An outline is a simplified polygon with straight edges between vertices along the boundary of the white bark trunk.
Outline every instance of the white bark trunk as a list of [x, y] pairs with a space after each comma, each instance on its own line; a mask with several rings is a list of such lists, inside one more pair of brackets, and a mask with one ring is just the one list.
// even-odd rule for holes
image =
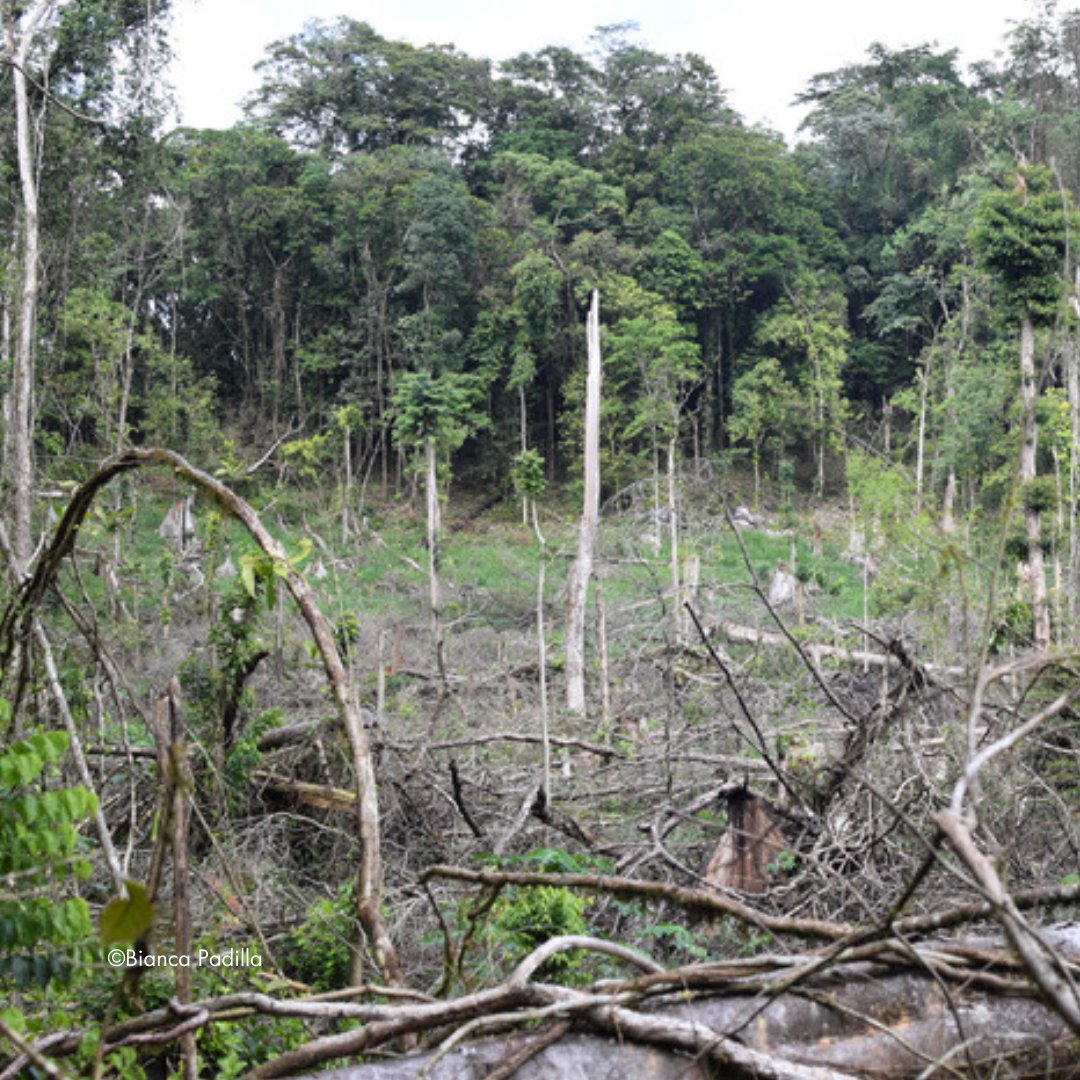
[[683, 619], [678, 539], [677, 488], [676, 466], [677, 462], [677, 436], [672, 434], [667, 447], [667, 488], [670, 541], [670, 561], [672, 580], [672, 600], [676, 640], [683, 640]]
[[[930, 357], [919, 373], [920, 393], [917, 438], [916, 471], [916, 497], [915, 514], [920, 513], [922, 509], [925, 469], [925, 454], [929, 383], [929, 371]], [[890, 449], [886, 445], [886, 453]]]
[[434, 440], [428, 440], [425, 445], [426, 465], [427, 539], [429, 559], [429, 591], [432, 628], [437, 642], [439, 638], [440, 608], [439, 579], [439, 540], [440, 512], [437, 485], [437, 463], [436, 446]]
[[595, 541], [599, 515], [599, 433], [601, 386], [601, 359], [599, 333], [599, 296], [594, 290], [587, 323], [588, 366], [585, 417], [584, 478], [584, 500], [579, 535], [577, 558], [569, 574], [566, 643], [567, 706], [569, 712], [582, 716], [585, 712], [584, 660], [584, 632], [587, 590], [592, 573]]
[[47, 2], [37, 5], [24, 15], [18, 38], [9, 17], [7, 28], [7, 51], [10, 59], [15, 101], [16, 146], [21, 194], [21, 277], [12, 370], [10, 421], [12, 504], [12, 540], [19, 568], [24, 570], [32, 554], [33, 415], [34, 343], [38, 297], [39, 227], [37, 174], [25, 68], [35, 29], [52, 13], [55, 4]]
[[[1080, 364], [1078, 360], [1078, 347], [1076, 341], [1069, 341], [1066, 351], [1067, 391], [1068, 396], [1072, 443], [1069, 456], [1068, 506], [1075, 508], [1080, 497], [1080, 481], [1077, 456], [1080, 452]], [[1075, 637], [1080, 616], [1080, 536], [1078, 532], [1077, 514], [1074, 510], [1069, 515], [1069, 547], [1068, 576], [1066, 588], [1069, 608], [1068, 614], [1071, 633]]]
[[549, 713], [547, 687], [547, 656], [544, 611], [546, 564], [546, 542], [541, 530], [535, 500], [527, 500], [531, 503], [532, 523], [538, 543], [539, 553], [536, 610], [538, 646], [539, 686], [541, 717], [541, 730], [543, 753], [543, 771], [542, 775], [543, 789], [546, 799], [551, 800], [551, 758], [549, 728]]
[[[1021, 430], [1020, 481], [1022, 492], [1036, 477], [1037, 433], [1035, 411], [1036, 388], [1034, 328], [1031, 318], [1025, 318], [1021, 327], [1020, 350], [1022, 426]], [[1034, 626], [1034, 646], [1037, 651], [1046, 651], [1050, 644], [1050, 624], [1043, 553], [1041, 543], [1041, 515], [1038, 510], [1025, 508], [1024, 513], [1028, 550], [1028, 565]]]

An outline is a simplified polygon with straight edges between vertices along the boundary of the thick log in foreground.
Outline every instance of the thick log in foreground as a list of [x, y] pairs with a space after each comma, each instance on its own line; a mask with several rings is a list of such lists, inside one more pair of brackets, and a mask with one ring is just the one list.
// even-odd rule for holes
[[[668, 973], [647, 975], [610, 988], [608, 1002], [598, 1004], [597, 993], [534, 985], [530, 1005], [515, 1022], [509, 1010], [499, 1017], [510, 1034], [383, 1062], [319, 1073], [320, 1080], [478, 1080], [512, 1076], [517, 1080], [593, 1080], [606, 1077], [708, 1080], [719, 1075], [755, 1076], [764, 1080], [839, 1080], [844, 1077], [1015, 1076], [1080, 1077], [1080, 1042], [1054, 1010], [1022, 992], [1000, 938], [923, 942], [909, 963], [843, 962], [770, 996], [765, 979], [736, 977], [703, 991], [674, 987], [665, 997], [646, 1003], [636, 1000], [645, 988], [662, 984]], [[1074, 964], [1080, 957], [1080, 924], [1070, 923], [1045, 930], [1042, 939]], [[522, 1035], [521, 1023], [529, 1014], [549, 1023]], [[790, 982], [790, 973], [773, 972], [777, 984]], [[962, 968], [970, 970], [970, 979], [958, 977]]]

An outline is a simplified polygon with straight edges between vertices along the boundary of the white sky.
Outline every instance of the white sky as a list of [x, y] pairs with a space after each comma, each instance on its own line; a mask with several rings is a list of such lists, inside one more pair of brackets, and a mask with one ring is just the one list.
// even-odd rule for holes
[[177, 59], [172, 72], [184, 123], [197, 127], [228, 127], [239, 118], [238, 101], [258, 84], [253, 65], [263, 58], [266, 44], [298, 32], [307, 19], [346, 15], [370, 23], [383, 37], [405, 39], [417, 45], [451, 43], [470, 55], [498, 60], [555, 43], [585, 52], [589, 36], [597, 25], [636, 20], [644, 45], [663, 53], [699, 52], [712, 64], [731, 104], [750, 122], [763, 122], [792, 138], [801, 116], [790, 104], [812, 75], [863, 59], [867, 45], [877, 40], [894, 48], [934, 41], [944, 48], [959, 47], [963, 64], [992, 57], [1001, 47], [1010, 23], [1032, 15], [1033, 0], [782, 0], [545, 0], [541, 3], [504, 4], [491, 0], [176, 0], [174, 38]]

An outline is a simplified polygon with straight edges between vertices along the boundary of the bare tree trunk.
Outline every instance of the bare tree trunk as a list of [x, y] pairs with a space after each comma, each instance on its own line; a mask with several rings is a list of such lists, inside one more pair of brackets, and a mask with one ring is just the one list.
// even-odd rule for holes
[[[930, 372], [930, 358], [928, 355], [927, 362], [919, 372], [918, 376], [920, 387], [919, 410], [917, 436], [915, 514], [920, 513], [922, 509], [925, 471], [925, 456], [926, 434]], [[886, 445], [886, 452], [890, 449]]]
[[440, 512], [437, 485], [437, 458], [435, 441], [429, 439], [425, 445], [427, 529], [427, 540], [429, 559], [429, 594], [432, 631], [438, 644], [440, 634], [439, 549]]
[[588, 365], [585, 417], [584, 476], [585, 489], [576, 560], [569, 574], [566, 643], [567, 710], [582, 717], [585, 713], [584, 660], [584, 635], [587, 589], [592, 574], [595, 542], [599, 515], [599, 433], [601, 386], [601, 359], [599, 333], [599, 294], [594, 290], [587, 323]]
[[611, 692], [608, 657], [606, 612], [600, 580], [598, 577], [595, 596], [597, 612], [597, 633], [600, 667], [601, 693], [601, 729], [604, 745], [610, 745], [612, 734]]
[[347, 428], [343, 434], [343, 453], [345, 477], [345, 484], [343, 496], [342, 517], [342, 535], [343, 541], [347, 541], [350, 535], [351, 528], [350, 521], [350, 507], [354, 480], [353, 476], [351, 446], [351, 431]]
[[[170, 681], [165, 695], [169, 720], [169, 765], [172, 775], [170, 820], [172, 832], [174, 933], [176, 955], [189, 957], [191, 950], [191, 923], [188, 855], [189, 803], [193, 782], [188, 761], [184, 720], [180, 705], [178, 680], [174, 677]], [[194, 1032], [188, 1032], [182, 1037], [181, 1048], [184, 1080], [197, 1080], [199, 1071]], [[190, 968], [178, 964], [175, 970], [176, 996], [181, 1005], [191, 1005], [192, 989]]]
[[677, 641], [683, 639], [683, 614], [681, 590], [678, 533], [676, 463], [677, 465], [677, 435], [673, 434], [667, 444], [667, 490], [670, 542], [670, 561], [672, 580], [672, 609], [674, 616], [674, 629]]
[[[520, 438], [520, 449], [523, 454], [528, 449], [527, 414], [525, 387], [523, 383], [518, 386], [519, 412]], [[522, 496], [522, 524], [529, 524], [529, 496]]]
[[1021, 397], [1022, 414], [1021, 425], [1020, 474], [1021, 496], [1025, 499], [1024, 516], [1028, 548], [1028, 565], [1034, 626], [1034, 646], [1037, 651], [1046, 651], [1050, 644], [1050, 624], [1043, 553], [1041, 542], [1041, 515], [1038, 509], [1026, 505], [1027, 488], [1036, 478], [1037, 432], [1035, 410], [1036, 389], [1034, 327], [1031, 319], [1027, 316], [1022, 323], [1020, 341]]
[[546, 542], [539, 525], [539, 520], [535, 499], [527, 499], [531, 506], [533, 528], [538, 542], [539, 554], [536, 610], [538, 645], [539, 686], [541, 717], [541, 730], [543, 750], [543, 768], [542, 779], [545, 802], [551, 799], [551, 759], [549, 729], [549, 714], [547, 684], [547, 656], [544, 608], [546, 566]]
[[12, 507], [12, 541], [20, 570], [26, 568], [32, 553], [33, 415], [34, 343], [39, 287], [39, 220], [37, 174], [25, 71], [29, 51], [36, 32], [54, 13], [55, 2], [44, 0], [22, 15], [21, 35], [17, 38], [11, 12], [6, 18], [7, 50], [15, 96], [16, 145], [21, 193], [21, 252], [22, 258], [20, 296], [13, 357], [10, 420]]
[[[1078, 360], [1078, 346], [1074, 339], [1067, 343], [1065, 355], [1066, 375], [1071, 431], [1071, 444], [1069, 456], [1068, 505], [1075, 508], [1080, 497], [1080, 479], [1078, 475], [1078, 455], [1080, 451], [1080, 364]], [[1075, 639], [1080, 618], [1080, 536], [1078, 532], [1077, 515], [1075, 511], [1069, 513], [1069, 553], [1066, 592], [1068, 596], [1068, 614], [1071, 636]]]
[[945, 491], [943, 496], [941, 530], [945, 535], [952, 535], [955, 531], [955, 504], [957, 485], [955, 468], [950, 464], [947, 477]]

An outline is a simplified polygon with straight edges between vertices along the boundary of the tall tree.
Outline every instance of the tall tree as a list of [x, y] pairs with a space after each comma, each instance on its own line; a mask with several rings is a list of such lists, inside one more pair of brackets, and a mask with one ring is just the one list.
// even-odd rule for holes
[[403, 375], [394, 394], [397, 439], [400, 445], [423, 451], [427, 515], [427, 540], [429, 571], [429, 593], [431, 624], [437, 647], [441, 650], [441, 609], [439, 576], [440, 556], [440, 508], [438, 478], [439, 455], [458, 449], [479, 419], [476, 412], [477, 384], [475, 378], [447, 371], [437, 377], [424, 370]]
[[1004, 316], [1018, 326], [1021, 422], [1019, 472], [1028, 550], [1028, 575], [1030, 579], [1035, 649], [1045, 651], [1050, 645], [1050, 619], [1042, 543], [1041, 500], [1036, 490], [1037, 454], [1035, 336], [1036, 327], [1050, 324], [1059, 316], [1066, 287], [1063, 271], [1068, 232], [1077, 228], [1077, 215], [1055, 188], [1047, 168], [1028, 167], [1021, 163], [1009, 188], [989, 195], [981, 207], [972, 239], [985, 265], [998, 281]]
[[301, 33], [271, 45], [268, 58], [258, 65], [264, 81], [250, 102], [250, 112], [275, 132], [301, 146], [338, 158], [352, 153], [405, 145], [451, 148], [471, 133], [489, 76], [489, 62], [473, 60], [449, 46], [430, 45], [418, 48], [405, 42], [385, 39], [368, 24], [343, 16], [331, 24], [316, 20], [309, 22]]
[[168, 5], [167, 0], [110, 4], [95, 0], [34, 0], [30, 4], [4, 3], [0, 8], [4, 60], [11, 73], [13, 122], [20, 204], [14, 226], [14, 247], [18, 256], [17, 282], [5, 308], [12, 327], [11, 384], [6, 395], [6, 450], [11, 486], [12, 539], [19, 564], [23, 567], [31, 556], [35, 366], [41, 284], [41, 225], [40, 216], [42, 165], [48, 148], [50, 119], [55, 115], [123, 137], [123, 121], [135, 119], [127, 135], [147, 135], [155, 119], [154, 109], [146, 106], [155, 94], [154, 72], [164, 47], [155, 30]]

